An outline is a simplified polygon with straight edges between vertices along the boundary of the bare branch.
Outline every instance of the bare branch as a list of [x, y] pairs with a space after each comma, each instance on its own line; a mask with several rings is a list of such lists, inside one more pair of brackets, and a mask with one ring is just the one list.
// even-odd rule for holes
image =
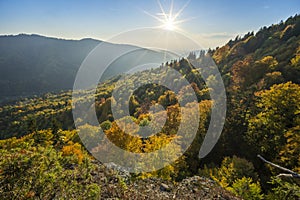
[[276, 176], [277, 177], [281, 178], [284, 177], [293, 178], [293, 175], [292, 174], [288, 174], [282, 173]]
[[278, 177], [287, 177], [300, 178], [300, 174], [297, 173], [291, 170], [278, 165], [271, 162], [267, 160], [260, 155], [258, 155], [256, 156], [262, 160], [262, 161], [271, 165], [274, 167], [275, 167], [289, 173], [290, 174], [279, 174]]

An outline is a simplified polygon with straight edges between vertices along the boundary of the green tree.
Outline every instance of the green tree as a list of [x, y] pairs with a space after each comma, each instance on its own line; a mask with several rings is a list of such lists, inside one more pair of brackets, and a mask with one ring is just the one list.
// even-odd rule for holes
[[266, 197], [267, 200], [271, 200], [275, 199], [282, 200], [292, 200], [299, 199], [300, 197], [300, 187], [296, 183], [292, 183], [289, 181], [283, 180], [280, 178], [276, 177], [272, 177], [270, 182], [273, 186], [272, 192], [269, 193]]
[[256, 110], [251, 112], [253, 113], [249, 118], [249, 122], [247, 134], [246, 138], [248, 142], [256, 148], [256, 150], [268, 157], [269, 159], [277, 157], [283, 146], [285, 146], [287, 142], [285, 135], [288, 131], [299, 125], [300, 101], [300, 86], [289, 82], [284, 84], [275, 85], [270, 88], [270, 90], [266, 90], [256, 93], [257, 99], [256, 104]]

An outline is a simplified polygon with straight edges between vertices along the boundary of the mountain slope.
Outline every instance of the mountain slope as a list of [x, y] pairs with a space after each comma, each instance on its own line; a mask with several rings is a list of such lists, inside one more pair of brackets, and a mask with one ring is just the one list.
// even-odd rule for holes
[[26, 35], [22, 34], [15, 36], [0, 36], [0, 99], [9, 97], [20, 96], [29, 96], [35, 94], [39, 94], [52, 91], [58, 91], [71, 88], [73, 84], [76, 73], [81, 63], [86, 56], [100, 41], [89, 39], [85, 39], [77, 41], [73, 40], [66, 40], [53, 38], [49, 38], [37, 35]]
[[[52, 38], [36, 35], [27, 35], [22, 34], [14, 36], [0, 36], [0, 102], [9, 99], [43, 94], [49, 92], [57, 92], [63, 90], [68, 90], [72, 89], [77, 72], [83, 61], [90, 52], [98, 45], [103, 42], [94, 39], [68, 40]], [[100, 81], [102, 81], [114, 76], [131, 70], [135, 67], [145, 63], [156, 62], [161, 63], [162, 58], [166, 55], [160, 52], [125, 44], [116, 44], [104, 42], [106, 48], [112, 47], [128, 51], [128, 53], [117, 58], [105, 71]], [[112, 50], [111, 54], [116, 53]]]

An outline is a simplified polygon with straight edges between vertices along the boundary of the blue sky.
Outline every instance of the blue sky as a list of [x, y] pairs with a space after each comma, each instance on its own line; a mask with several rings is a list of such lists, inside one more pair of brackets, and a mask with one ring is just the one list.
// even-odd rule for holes
[[[56, 37], [74, 39], [78, 39], [90, 37], [104, 40], [123, 31], [137, 28], [159, 26], [161, 23], [143, 12], [145, 11], [154, 15], [161, 12], [157, 0], [110, 0], [88, 1], [78, 0], [70, 1], [54, 0], [50, 1], [38, 0], [28, 0], [24, 1], [8, 0], [0, 0], [0, 35], [7, 34], [32, 33]], [[269, 26], [300, 12], [300, 0], [294, 0], [279, 1], [273, 0], [253, 0], [249, 1], [227, 0], [208, 0], [204, 1], [198, 0], [191, 0], [178, 19], [185, 19], [194, 18], [179, 25], [179, 27], [201, 43], [205, 47], [213, 47], [221, 45], [238, 34], [243, 34], [249, 31], [256, 31], [263, 26]], [[181, 0], [174, 0], [174, 12], [178, 11], [187, 1]], [[161, 0], [163, 6], [167, 12], [172, 0]]]

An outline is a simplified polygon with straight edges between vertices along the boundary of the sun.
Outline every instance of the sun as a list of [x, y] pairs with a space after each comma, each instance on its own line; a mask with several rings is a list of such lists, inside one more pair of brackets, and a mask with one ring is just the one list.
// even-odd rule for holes
[[179, 17], [182, 13], [185, 8], [189, 3], [189, 1], [184, 4], [179, 11], [174, 13], [173, 10], [174, 10], [173, 5], [173, 0], [171, 2], [170, 8], [168, 12], [166, 12], [162, 5], [160, 1], [159, 0], [157, 1], [161, 12], [156, 14], [157, 15], [153, 15], [145, 11], [144, 12], [148, 15], [160, 22], [162, 24], [158, 27], [163, 29], [172, 31], [178, 29], [179, 29], [178, 24], [180, 24], [184, 22], [190, 20], [188, 19], [178, 20]]
[[175, 26], [174, 20], [170, 19], [166, 21], [165, 21], [163, 25], [163, 28], [167, 30], [171, 30], [171, 31], [176, 29], [176, 24]]

